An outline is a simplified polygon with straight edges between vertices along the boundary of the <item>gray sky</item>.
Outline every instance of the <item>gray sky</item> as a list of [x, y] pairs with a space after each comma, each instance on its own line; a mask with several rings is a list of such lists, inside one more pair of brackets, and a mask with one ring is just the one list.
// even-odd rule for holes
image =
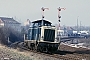
[[89, 22], [90, 18], [90, 0], [0, 0], [0, 16], [4, 16], [13, 17], [15, 18], [15, 16], [17, 20], [22, 23], [26, 21], [28, 19], [30, 19], [32, 21], [37, 19], [41, 19], [42, 12], [41, 11], [41, 7], [48, 7], [49, 9], [50, 10], [46, 10], [45, 13], [45, 19], [48, 19], [49, 20], [54, 24], [58, 23], [58, 18], [57, 16], [58, 12], [57, 8], [59, 7], [63, 8], [64, 6], [66, 9], [67, 10], [62, 10], [61, 13], [61, 25], [72, 26], [72, 25], [75, 26], [77, 21], [77, 16], [80, 24], [80, 22], [81, 20], [81, 24], [84, 26], [90, 26], [90, 20]]

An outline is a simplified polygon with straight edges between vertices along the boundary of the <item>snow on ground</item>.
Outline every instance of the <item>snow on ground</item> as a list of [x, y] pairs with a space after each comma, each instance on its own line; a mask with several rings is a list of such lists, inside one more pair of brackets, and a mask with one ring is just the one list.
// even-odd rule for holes
[[90, 49], [90, 48], [83, 45], [86, 43], [82, 43], [74, 44], [63, 43], [63, 42], [60, 44], [66, 45], [71, 47], [80, 48], [85, 48]]

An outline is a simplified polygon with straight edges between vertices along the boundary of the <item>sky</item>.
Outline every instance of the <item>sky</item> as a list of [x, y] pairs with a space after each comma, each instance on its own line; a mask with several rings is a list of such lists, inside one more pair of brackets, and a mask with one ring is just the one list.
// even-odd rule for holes
[[37, 20], [37, 19], [41, 19], [42, 14], [41, 7], [49, 8], [49, 10], [45, 10], [44, 15], [45, 15], [45, 19], [49, 20], [50, 21], [54, 24], [58, 24], [58, 12], [57, 8], [59, 7], [64, 8], [66, 8], [66, 10], [63, 10], [60, 12], [61, 18], [60, 20], [62, 21], [60, 22], [61, 26], [65, 25], [66, 26], [76, 26], [77, 24], [77, 18], [79, 26], [81, 21], [81, 25], [84, 26], [90, 26], [90, 0], [0, 0], [0, 16], [7, 17], [12, 17], [21, 23], [24, 24], [24, 22], [28, 19], [30, 19], [30, 21]]

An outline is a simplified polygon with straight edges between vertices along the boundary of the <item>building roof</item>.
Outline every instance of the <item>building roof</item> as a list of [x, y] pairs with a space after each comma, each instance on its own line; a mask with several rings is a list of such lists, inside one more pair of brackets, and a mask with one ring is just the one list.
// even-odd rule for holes
[[12, 18], [4, 17], [0, 17], [1, 20], [5, 23], [17, 24], [21, 24]]

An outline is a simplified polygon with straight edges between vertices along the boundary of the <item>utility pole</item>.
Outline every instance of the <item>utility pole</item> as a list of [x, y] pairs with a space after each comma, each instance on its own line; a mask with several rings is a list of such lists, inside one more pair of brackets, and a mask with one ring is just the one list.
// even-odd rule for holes
[[49, 10], [49, 8], [45, 8], [43, 7], [41, 8], [42, 12], [42, 25], [43, 27], [43, 22], [44, 16], [44, 12], [46, 9]]
[[80, 22], [80, 32], [81, 30], [81, 20]]
[[78, 29], [78, 17], [80, 16], [77, 16], [77, 34], [79, 30]]

